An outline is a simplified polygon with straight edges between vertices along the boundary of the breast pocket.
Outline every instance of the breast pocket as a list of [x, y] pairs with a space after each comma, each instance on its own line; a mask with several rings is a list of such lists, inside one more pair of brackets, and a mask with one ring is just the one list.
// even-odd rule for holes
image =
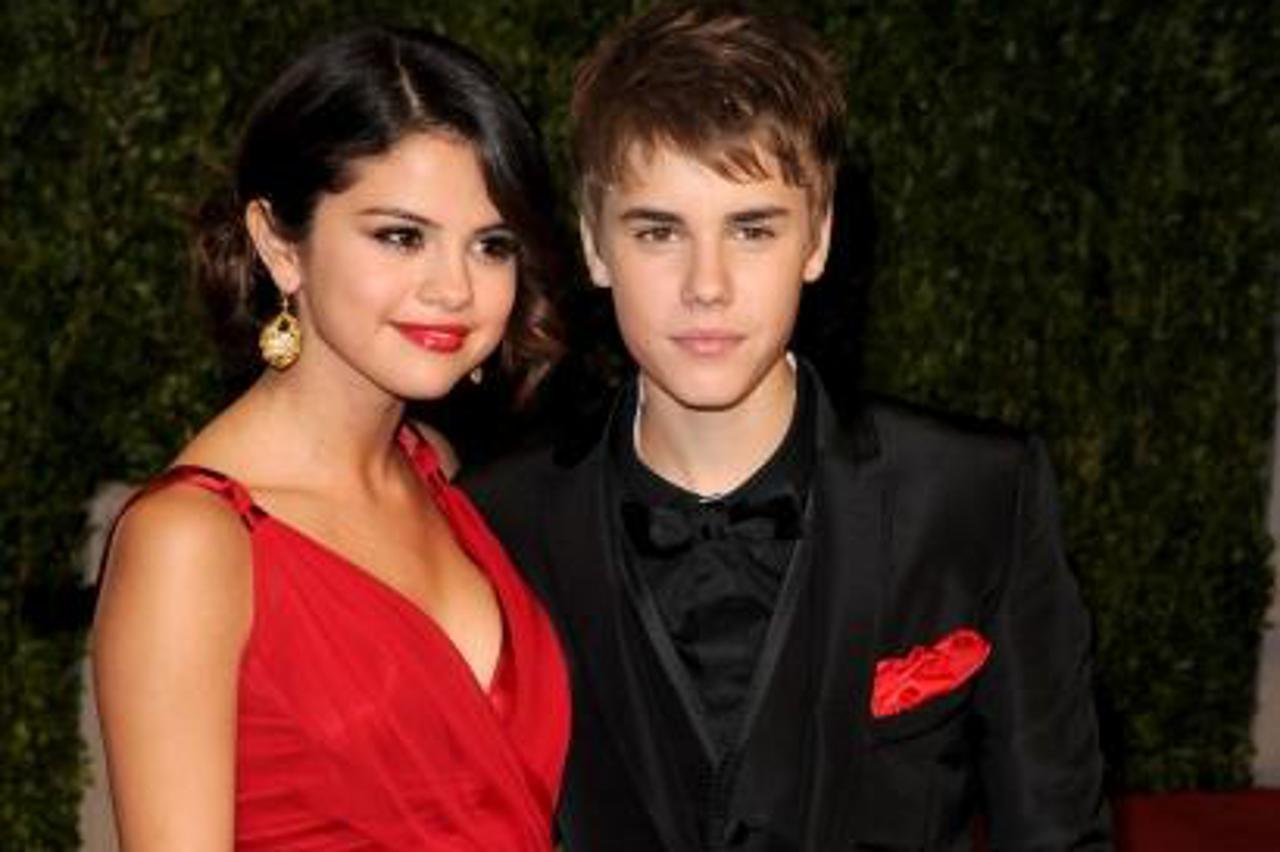
[[846, 839], [846, 849], [868, 852], [902, 852], [924, 849], [927, 840], [932, 798], [932, 776], [926, 765], [898, 754], [896, 749], [881, 749], [863, 754], [857, 774], [858, 779], [843, 835]]
[[870, 718], [869, 727], [872, 748], [905, 740], [932, 735], [961, 734], [972, 692], [972, 684], [966, 684], [950, 692], [936, 696], [915, 707], [882, 718]]
[[845, 848], [862, 852], [901, 852], [930, 849], [951, 778], [964, 776], [972, 753], [969, 731], [970, 688], [966, 685], [893, 716], [868, 720], [868, 735], [856, 774], [858, 780], [851, 798]]

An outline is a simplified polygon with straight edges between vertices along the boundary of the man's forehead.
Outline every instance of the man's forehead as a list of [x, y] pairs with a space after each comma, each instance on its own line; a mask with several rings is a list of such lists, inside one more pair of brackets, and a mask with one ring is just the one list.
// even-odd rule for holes
[[785, 182], [779, 159], [756, 139], [732, 139], [694, 149], [681, 146], [669, 140], [634, 140], [621, 152], [606, 187], [630, 192], [652, 178], [658, 170], [674, 170], [714, 176], [735, 184], [767, 183], [773, 181]]

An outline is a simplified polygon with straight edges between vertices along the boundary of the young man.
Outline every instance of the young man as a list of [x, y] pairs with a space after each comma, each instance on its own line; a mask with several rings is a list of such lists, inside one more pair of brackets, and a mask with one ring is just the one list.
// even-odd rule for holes
[[713, 7], [667, 5], [629, 21], [604, 41], [579, 71], [572, 105], [585, 254], [595, 284], [610, 288], [624, 340], [640, 372], [618, 401], [603, 435], [584, 457], [538, 453], [479, 476], [470, 489], [551, 608], [573, 663], [574, 735], [559, 816], [569, 852], [719, 850], [966, 849], [975, 813], [984, 809], [995, 849], [1109, 849], [1096, 725], [1090, 692], [1089, 623], [1061, 552], [1053, 478], [1036, 440], [870, 400], [848, 419], [837, 419], [813, 370], [786, 353], [803, 287], [821, 275], [828, 251], [833, 183], [844, 119], [840, 80], [814, 36], [794, 23]]

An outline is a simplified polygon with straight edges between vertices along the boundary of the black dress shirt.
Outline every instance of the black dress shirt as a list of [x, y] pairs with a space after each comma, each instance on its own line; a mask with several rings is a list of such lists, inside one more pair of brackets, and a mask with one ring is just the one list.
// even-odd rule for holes
[[[795, 411], [783, 440], [772, 456], [746, 481], [731, 492], [708, 499], [683, 489], [652, 472], [637, 455], [634, 440], [637, 391], [633, 388], [613, 421], [609, 458], [614, 472], [624, 558], [652, 596], [668, 638], [699, 699], [704, 720], [721, 757], [726, 756], [737, 740], [755, 669], [796, 542], [814, 460], [813, 389], [806, 371], [798, 370]], [[780, 518], [761, 524], [754, 518], [735, 523], [743, 508], [764, 507]], [[664, 514], [683, 527], [671, 535], [664, 527]]]

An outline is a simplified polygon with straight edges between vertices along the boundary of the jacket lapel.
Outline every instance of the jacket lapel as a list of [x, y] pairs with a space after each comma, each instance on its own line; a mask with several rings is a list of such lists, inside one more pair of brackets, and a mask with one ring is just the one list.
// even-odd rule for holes
[[[575, 661], [579, 681], [574, 688], [589, 690], [617, 751], [630, 774], [639, 797], [669, 850], [697, 848], [697, 826], [691, 804], [693, 796], [684, 791], [682, 777], [690, 777], [679, 768], [703, 751], [670, 685], [655, 676], [660, 670], [652, 649], [635, 605], [628, 597], [621, 556], [614, 543], [613, 498], [608, 484], [606, 450], [603, 442], [565, 472], [562, 489], [548, 496], [548, 508], [556, 523], [547, 523], [551, 558], [556, 563], [554, 596], [563, 625], [572, 635], [570, 647], [584, 649]], [[604, 744], [578, 743], [583, 748], [600, 748]]]
[[859, 800], [854, 791], [863, 776], [861, 763], [868, 743], [871, 695], [884, 600], [892, 574], [893, 503], [895, 496], [887, 473], [889, 461], [883, 454], [871, 416], [864, 412], [853, 421], [847, 431], [830, 436], [830, 451], [824, 455], [821, 484], [826, 512], [819, 529], [821, 551], [825, 553], [819, 579], [825, 595], [819, 618], [822, 641], [814, 650], [814, 661], [824, 673], [818, 693], [818, 739], [827, 746], [817, 754], [815, 793], [808, 812], [811, 843], [817, 848], [845, 842], [851, 820], [857, 815], [847, 814], [849, 802]]
[[[819, 560], [815, 574], [820, 604], [815, 617], [819, 638], [811, 657], [822, 673], [817, 696], [817, 740], [826, 745], [813, 756], [816, 762], [814, 796], [808, 812], [812, 833], [842, 825], [837, 815], [845, 811], [858, 778], [859, 756], [866, 744], [874, 668], [883, 600], [891, 570], [891, 510], [893, 495], [881, 474], [884, 466], [873, 460], [859, 459], [847, 443], [825, 457], [819, 482], [824, 509], [817, 528]], [[844, 842], [842, 837], [813, 837], [813, 848], [826, 848], [825, 844]]]
[[845, 423], [838, 422], [827, 400], [820, 395], [817, 429], [818, 451], [811, 494], [813, 516], [805, 536], [812, 542], [805, 571], [806, 584], [796, 602], [775, 677], [771, 681], [741, 764], [731, 814], [746, 825], [769, 822], [782, 831], [800, 833], [799, 848], [838, 848], [842, 840], [825, 832], [841, 828], [841, 815], [856, 782], [859, 752], [865, 737], [882, 598], [890, 572], [890, 510], [892, 494], [881, 475], [878, 440], [868, 415], [858, 414]]

